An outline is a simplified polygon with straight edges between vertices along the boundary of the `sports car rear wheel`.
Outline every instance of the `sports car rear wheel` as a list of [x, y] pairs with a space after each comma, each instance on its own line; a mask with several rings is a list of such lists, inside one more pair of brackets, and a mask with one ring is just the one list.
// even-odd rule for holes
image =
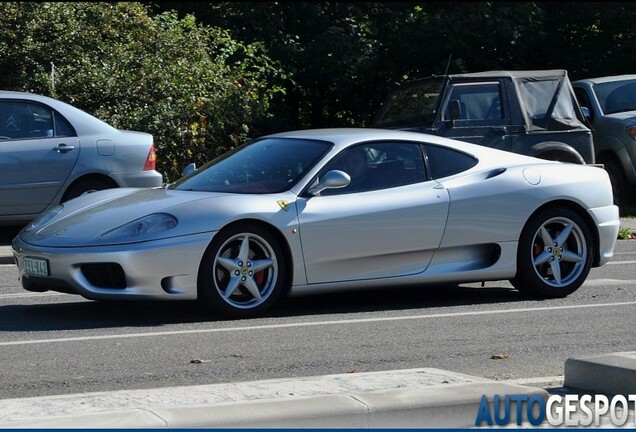
[[517, 275], [510, 281], [519, 291], [544, 298], [553, 298], [564, 297], [576, 291], [582, 284], [588, 275], [591, 267], [593, 249], [590, 231], [583, 219], [573, 211], [565, 208], [549, 208], [541, 211], [528, 221], [520, 237], [517, 261]]
[[257, 226], [240, 224], [220, 232], [214, 238], [203, 257], [199, 271], [198, 284], [199, 300], [216, 314], [231, 318], [242, 318], [257, 315], [271, 306], [280, 295], [286, 282], [286, 270], [282, 252], [274, 236], [264, 228]]

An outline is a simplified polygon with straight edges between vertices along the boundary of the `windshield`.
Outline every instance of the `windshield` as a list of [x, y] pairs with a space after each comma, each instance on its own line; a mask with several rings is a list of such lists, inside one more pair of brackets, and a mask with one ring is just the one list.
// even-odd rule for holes
[[428, 79], [417, 84], [412, 84], [394, 91], [389, 96], [385, 102], [385, 106], [373, 123], [374, 126], [385, 126], [413, 124], [431, 124], [435, 119], [436, 110], [442, 83], [441, 79]]
[[621, 81], [608, 82], [594, 85], [594, 91], [601, 107], [602, 111], [606, 114], [611, 114], [620, 112], [636, 110], [636, 80], [623, 80]]
[[242, 146], [223, 155], [210, 162], [192, 174], [181, 179], [171, 185], [169, 189], [209, 192], [226, 192], [242, 194], [252, 193], [257, 194], [278, 193], [289, 189], [313, 167], [332, 147], [333, 143], [322, 141], [285, 138], [266, 138]]

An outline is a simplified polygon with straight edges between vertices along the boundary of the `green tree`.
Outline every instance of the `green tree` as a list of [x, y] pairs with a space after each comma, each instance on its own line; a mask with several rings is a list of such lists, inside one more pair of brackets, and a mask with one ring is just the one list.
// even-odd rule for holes
[[563, 3], [545, 2], [540, 4], [542, 12], [542, 32], [536, 36], [536, 49], [528, 57], [538, 56], [553, 66], [567, 69], [571, 78], [578, 79], [609, 75], [632, 74], [635, 69], [633, 54], [636, 47], [636, 29], [633, 24], [636, 19], [636, 9], [633, 2], [567, 2]]
[[285, 94], [276, 100], [275, 113], [280, 122], [269, 125], [273, 129], [360, 125], [366, 121], [372, 107], [373, 95], [368, 91], [376, 86], [379, 71], [375, 66], [377, 44], [370, 14], [380, 15], [391, 7], [376, 3], [272, 2], [221, 2], [217, 3], [169, 2], [156, 5], [159, 10], [174, 9], [184, 13], [193, 13], [204, 22], [214, 26], [224, 25], [234, 37], [251, 42], [264, 42], [271, 57], [279, 62], [290, 79], [285, 84]]
[[263, 41], [273, 59], [278, 60], [291, 79], [287, 82], [285, 95], [276, 101], [276, 112], [288, 127], [308, 127], [366, 125], [392, 85], [410, 79], [443, 73], [448, 69], [454, 73], [495, 68], [515, 68], [527, 65], [526, 52], [540, 26], [540, 8], [533, 2], [311, 2], [165, 2], [156, 4], [156, 10], [174, 9], [182, 13], [193, 13], [203, 22], [227, 28], [233, 36], [246, 41]]
[[[0, 79], [3, 88], [47, 94], [72, 104], [119, 128], [146, 131], [154, 135], [159, 158], [159, 168], [169, 181], [175, 179], [187, 162], [194, 161], [200, 164], [242, 142], [250, 136], [252, 126], [267, 116], [271, 100], [282, 89], [278, 84], [278, 67], [267, 56], [262, 43], [244, 44], [233, 40], [226, 30], [200, 25], [191, 14], [181, 18], [169, 12], [150, 17], [147, 7], [139, 3], [55, 3], [12, 2], [0, 4]], [[55, 66], [54, 83], [51, 79], [51, 63]]]

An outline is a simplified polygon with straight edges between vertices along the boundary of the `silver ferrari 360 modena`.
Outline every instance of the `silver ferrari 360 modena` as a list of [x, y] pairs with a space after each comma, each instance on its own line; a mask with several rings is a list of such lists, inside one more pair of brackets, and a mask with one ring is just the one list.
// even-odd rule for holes
[[619, 217], [607, 172], [599, 167], [549, 161], [420, 133], [367, 129], [317, 129], [269, 135], [240, 146], [165, 187], [112, 189], [89, 193], [62, 204], [24, 228], [12, 242], [23, 288], [32, 291], [56, 291], [78, 294], [88, 299], [137, 299], [198, 300], [219, 316], [242, 318], [261, 314], [284, 295], [341, 289], [440, 284], [509, 280], [518, 290], [539, 298], [565, 297], [581, 287], [592, 267], [602, 266], [612, 257], [619, 228]]

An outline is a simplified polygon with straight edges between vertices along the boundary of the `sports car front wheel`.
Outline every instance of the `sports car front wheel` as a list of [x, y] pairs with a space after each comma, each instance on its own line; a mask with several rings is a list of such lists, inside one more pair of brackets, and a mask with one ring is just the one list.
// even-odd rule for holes
[[264, 228], [257, 226], [240, 224], [221, 231], [214, 238], [203, 257], [199, 271], [198, 284], [198, 295], [200, 301], [218, 315], [230, 318], [243, 318], [256, 315], [268, 309], [276, 300], [283, 290], [286, 278], [286, 270], [282, 252], [274, 236]]
[[529, 220], [522, 232], [519, 243], [517, 258], [517, 275], [510, 281], [519, 291], [532, 295], [545, 298], [565, 297], [578, 289], [588, 276], [591, 267], [593, 250], [592, 239], [589, 228], [583, 219], [575, 212], [566, 208], [548, 208], [539, 212]]

